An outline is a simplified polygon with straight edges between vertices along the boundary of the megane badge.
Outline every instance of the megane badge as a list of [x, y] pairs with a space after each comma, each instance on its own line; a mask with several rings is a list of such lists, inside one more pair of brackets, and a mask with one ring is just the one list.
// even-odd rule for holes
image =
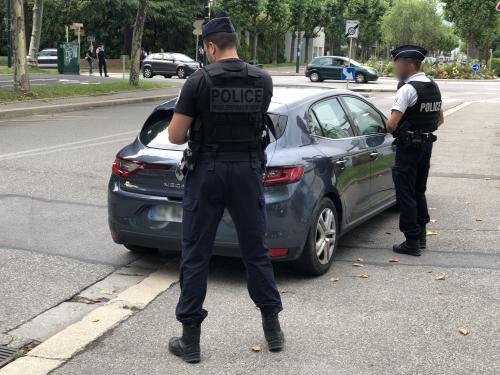
[[184, 188], [184, 184], [177, 183], [173, 182], [164, 182], [163, 185], [164, 187], [176, 189], [182, 189]]

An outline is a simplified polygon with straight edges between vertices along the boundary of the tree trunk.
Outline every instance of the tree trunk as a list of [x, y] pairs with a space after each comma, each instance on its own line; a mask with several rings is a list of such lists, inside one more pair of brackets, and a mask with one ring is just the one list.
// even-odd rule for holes
[[30, 85], [26, 51], [25, 25], [23, 4], [23, 0], [13, 0], [13, 35], [14, 33], [13, 41], [14, 59], [13, 63], [14, 69], [14, 74], [13, 78], [14, 82], [14, 89], [19, 92], [28, 93], [30, 90]]
[[280, 37], [279, 33], [275, 33], [274, 36], [273, 47], [272, 62], [273, 64], [277, 64], [278, 62], [278, 55], [279, 41], [279, 37]]
[[35, 0], [33, 8], [33, 21], [29, 52], [28, 60], [30, 65], [37, 66], [38, 64], [38, 54], [40, 42], [41, 33], [43, 17], [43, 0]]
[[257, 62], [257, 56], [258, 38], [258, 32], [255, 32], [253, 35], [253, 46], [252, 59], [253, 59], [256, 64]]
[[304, 62], [308, 62], [309, 58], [309, 45], [310, 39], [309, 37], [305, 37], [305, 49], [302, 53], [304, 59], [303, 60]]
[[289, 61], [292, 62], [294, 61], [294, 58], [296, 54], [296, 46], [295, 48], [296, 37], [295, 32], [292, 32], [292, 36], [290, 52], [290, 57]]
[[142, 39], [148, 4], [148, 0], [140, 0], [139, 3], [136, 19], [134, 26], [132, 41], [131, 56], [130, 72], [129, 83], [130, 85], [139, 86], [140, 64], [140, 59]]

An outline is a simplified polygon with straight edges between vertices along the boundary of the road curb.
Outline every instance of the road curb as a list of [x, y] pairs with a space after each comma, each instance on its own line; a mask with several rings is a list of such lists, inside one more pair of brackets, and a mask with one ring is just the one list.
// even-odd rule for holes
[[168, 100], [178, 95], [176, 94], [165, 94], [159, 95], [125, 98], [106, 100], [98, 100], [86, 102], [73, 103], [49, 105], [31, 107], [0, 110], [0, 119], [5, 119], [14, 118], [20, 116], [25, 116], [43, 114], [47, 114], [81, 110], [93, 108], [121, 105], [131, 104], [155, 101]]

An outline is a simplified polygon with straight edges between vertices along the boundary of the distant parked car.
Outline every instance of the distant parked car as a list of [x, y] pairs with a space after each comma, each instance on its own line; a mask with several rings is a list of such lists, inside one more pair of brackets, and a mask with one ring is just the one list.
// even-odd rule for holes
[[50, 49], [45, 49], [41, 50], [38, 54], [38, 66], [40, 67], [53, 68], [57, 68], [58, 66], [58, 58], [57, 49], [53, 48], [48, 48]]
[[143, 74], [144, 78], [151, 78], [157, 75], [162, 75], [166, 78], [170, 78], [173, 76], [178, 76], [181, 80], [186, 78], [200, 68], [199, 63], [186, 55], [178, 53], [154, 53], [147, 56], [143, 63]]
[[437, 62], [437, 58], [432, 56], [428, 56], [424, 59], [424, 63], [435, 64]]
[[[313, 59], [306, 67], [305, 76], [310, 78], [311, 82], [320, 82], [327, 79], [336, 80], [340, 80], [341, 78], [343, 68], [349, 66], [349, 58], [338, 56], [321, 56]], [[351, 59], [350, 62], [351, 66], [356, 68], [355, 79], [356, 83], [365, 83], [369, 81], [376, 81], [379, 77], [377, 70], [371, 67], [362, 65], [361, 63]]]

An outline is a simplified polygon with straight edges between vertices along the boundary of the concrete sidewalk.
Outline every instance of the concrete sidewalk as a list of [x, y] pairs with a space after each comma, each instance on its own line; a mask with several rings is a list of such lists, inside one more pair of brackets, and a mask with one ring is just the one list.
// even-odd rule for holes
[[133, 91], [110, 94], [91, 96], [82, 96], [63, 98], [22, 101], [0, 104], [0, 119], [14, 118], [20, 116], [52, 113], [65, 112], [93, 108], [108, 106], [155, 101], [167, 100], [176, 96], [179, 92], [180, 87], [172, 87], [164, 89], [158, 89], [138, 91]]

